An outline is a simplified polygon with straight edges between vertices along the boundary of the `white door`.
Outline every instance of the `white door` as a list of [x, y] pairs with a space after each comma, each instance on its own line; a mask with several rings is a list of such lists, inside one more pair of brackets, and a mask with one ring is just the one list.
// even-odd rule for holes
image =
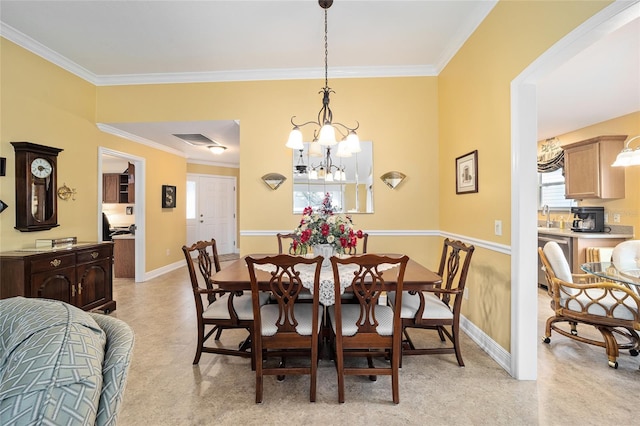
[[236, 235], [236, 178], [223, 176], [189, 175], [187, 179], [187, 245], [192, 245], [195, 241], [216, 239], [219, 254], [235, 253], [236, 249], [235, 239]]

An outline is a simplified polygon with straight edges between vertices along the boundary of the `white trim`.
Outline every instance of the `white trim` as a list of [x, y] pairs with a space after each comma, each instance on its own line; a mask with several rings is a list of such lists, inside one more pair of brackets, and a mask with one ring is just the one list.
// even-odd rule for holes
[[187, 158], [187, 164], [195, 164], [211, 166], [217, 166], [221, 167], [239, 169], [239, 164], [235, 163], [223, 163], [210, 161], [191, 159]]
[[[478, 247], [509, 255], [511, 254], [511, 246], [500, 244], [493, 242], [441, 231], [437, 230], [366, 230], [370, 236], [381, 236], [404, 237], [408, 236], [412, 237], [425, 236], [429, 236], [446, 237], [472, 244]], [[240, 236], [247, 236], [251, 237], [256, 236], [262, 237], [263, 236], [273, 237], [276, 233], [288, 233], [292, 230], [240, 230]]]
[[509, 372], [511, 364], [511, 354], [501, 346], [499, 345], [479, 328], [465, 317], [461, 315], [460, 318], [460, 327], [469, 337], [497, 363], [506, 371]]
[[185, 260], [181, 260], [164, 266], [154, 270], [144, 273], [144, 281], [147, 281], [151, 279], [156, 278], [185, 266], [186, 266]]
[[71, 73], [95, 85], [97, 76], [84, 68], [71, 61], [65, 57], [38, 42], [3, 22], [0, 24], [0, 35], [10, 41], [54, 64]]
[[510, 374], [518, 380], [535, 380], [537, 376], [537, 350], [539, 342], [537, 336], [537, 303], [530, 302], [537, 299], [537, 286], [534, 285], [537, 265], [536, 244], [536, 195], [537, 185], [535, 175], [535, 168], [537, 132], [537, 116], [536, 83], [572, 56], [640, 14], [640, 7], [638, 0], [631, 2], [618, 0], [590, 18], [555, 44], [518, 75], [511, 83], [511, 201], [512, 236], [511, 279], [511, 363]]
[[103, 132], [117, 136], [128, 140], [134, 142], [138, 143], [160, 150], [182, 157], [186, 157], [186, 154], [180, 151], [153, 141], [130, 133], [103, 123], [96, 123], [96, 126]]

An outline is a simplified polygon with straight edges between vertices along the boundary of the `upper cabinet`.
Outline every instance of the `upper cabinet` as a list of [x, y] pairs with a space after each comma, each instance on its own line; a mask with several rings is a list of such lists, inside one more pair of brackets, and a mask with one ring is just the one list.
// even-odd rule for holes
[[619, 199], [625, 197], [625, 175], [624, 168], [616, 167], [611, 167], [618, 153], [622, 150], [626, 135], [618, 135], [614, 136], [601, 136], [563, 146], [565, 153], [565, 198], [576, 199]]
[[128, 203], [130, 204], [135, 202], [135, 169], [133, 164], [129, 163], [126, 173], [107, 173], [103, 174], [103, 203]]

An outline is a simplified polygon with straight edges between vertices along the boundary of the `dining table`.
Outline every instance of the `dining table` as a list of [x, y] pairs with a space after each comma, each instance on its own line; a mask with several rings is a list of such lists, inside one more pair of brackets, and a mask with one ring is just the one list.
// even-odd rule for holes
[[589, 262], [581, 265], [581, 270], [589, 274], [591, 274], [607, 280], [614, 281], [628, 286], [640, 295], [640, 264], [637, 263], [623, 264], [618, 265], [611, 262]]
[[[251, 290], [249, 271], [245, 260], [246, 256], [232, 262], [211, 276], [212, 283], [222, 289], [232, 291], [242, 291]], [[405, 291], [415, 292], [430, 288], [442, 282], [442, 278], [436, 273], [412, 259], [409, 259], [405, 271], [403, 285]], [[320, 302], [326, 306], [332, 305], [335, 298], [332, 267], [321, 269], [320, 288]], [[268, 268], [256, 269], [256, 277], [262, 290], [269, 290], [270, 274]], [[397, 275], [393, 270], [398, 268], [389, 266], [388, 273], [382, 272], [387, 282], [394, 282]], [[275, 256], [275, 254], [252, 254], [251, 257], [258, 258], [269, 256]], [[347, 288], [348, 280], [344, 280], [343, 289]], [[388, 254], [383, 254], [392, 257], [402, 255]], [[345, 276], [349, 273], [347, 269]]]

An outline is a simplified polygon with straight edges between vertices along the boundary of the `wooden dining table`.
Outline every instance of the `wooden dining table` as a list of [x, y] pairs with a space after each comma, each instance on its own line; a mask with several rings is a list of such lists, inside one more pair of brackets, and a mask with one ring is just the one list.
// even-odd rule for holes
[[[249, 271], [244, 257], [232, 262], [226, 266], [220, 271], [211, 276], [212, 283], [222, 289], [232, 291], [245, 291], [251, 289]], [[442, 278], [437, 274], [414, 260], [410, 259], [405, 270], [403, 285], [404, 291], [419, 291], [430, 288], [442, 282]], [[268, 290], [268, 285], [270, 277], [270, 273], [262, 270], [256, 270], [256, 277], [260, 286], [264, 285], [264, 290]], [[397, 274], [392, 271], [396, 268], [391, 268], [384, 278], [389, 282], [393, 282]], [[258, 257], [273, 256], [276, 254], [252, 254], [251, 257]], [[392, 257], [397, 255], [391, 254], [384, 254]]]

